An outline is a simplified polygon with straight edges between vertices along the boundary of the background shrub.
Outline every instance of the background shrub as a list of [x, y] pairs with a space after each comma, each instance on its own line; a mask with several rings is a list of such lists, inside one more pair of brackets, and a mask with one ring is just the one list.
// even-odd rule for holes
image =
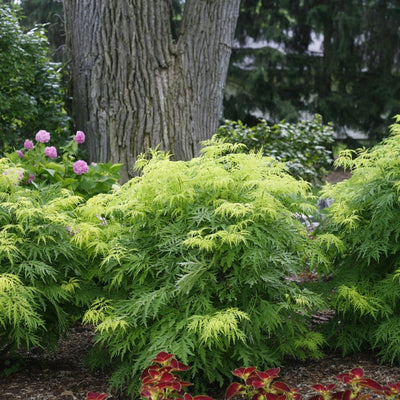
[[323, 125], [321, 115], [315, 115], [311, 120], [294, 123], [281, 122], [275, 125], [269, 125], [267, 121], [262, 120], [256, 125], [252, 127], [248, 127], [241, 122], [227, 121], [217, 130], [217, 137], [223, 138], [229, 142], [234, 143], [242, 143], [246, 145], [247, 149], [258, 151], [262, 149], [263, 155], [275, 157], [274, 158], [285, 163], [289, 171], [293, 176], [302, 178], [313, 183], [320, 183], [322, 179], [327, 173], [326, 169], [331, 167], [333, 161], [331, 148], [333, 143], [333, 129], [331, 125]]
[[190, 364], [196, 382], [222, 382], [237, 365], [257, 365], [261, 368], [278, 363], [288, 354], [298, 358], [319, 357], [322, 335], [310, 331], [307, 324], [311, 312], [322, 305], [322, 299], [310, 291], [299, 287], [291, 278], [313, 261], [322, 263], [326, 261], [318, 251], [316, 241], [310, 239], [304, 226], [299, 221], [296, 213], [311, 212], [309, 186], [305, 181], [297, 181], [285, 171], [284, 165], [271, 158], [240, 152], [241, 146], [211, 142], [204, 148], [202, 156], [187, 162], [173, 162], [163, 153], [154, 152], [151, 160], [140, 159], [136, 164], [142, 171], [142, 176], [133, 179], [112, 194], [95, 196], [79, 209], [81, 221], [73, 228], [80, 231], [72, 239], [92, 256], [93, 276], [105, 286], [108, 296], [97, 300], [86, 314], [85, 321], [96, 324], [98, 351], [96, 365], [111, 363], [115, 369], [113, 384], [131, 383], [131, 389], [136, 387], [138, 375], [157, 353], [162, 350], [177, 354], [182, 361]]
[[323, 195], [335, 199], [328, 211], [329, 220], [324, 228], [338, 236], [343, 242], [345, 250], [342, 254], [337, 254], [334, 273], [332, 280], [324, 283], [323, 288], [328, 294], [336, 311], [336, 316], [327, 327], [326, 331], [331, 347], [342, 349], [343, 353], [355, 352], [364, 349], [377, 349], [384, 360], [396, 361], [400, 359], [400, 284], [400, 206], [399, 199], [400, 177], [400, 117], [391, 128], [391, 136], [370, 150], [351, 151], [347, 150], [341, 153], [338, 164], [351, 169], [352, 177], [348, 180], [325, 188]]
[[60, 64], [52, 62], [48, 54], [48, 43], [42, 27], [38, 27], [26, 33], [22, 31], [15, 13], [6, 5], [0, 3], [0, 129], [1, 133], [0, 142], [0, 154], [15, 147], [22, 147], [24, 138], [28, 136], [30, 132], [36, 132], [45, 125], [46, 129], [54, 133], [54, 143], [57, 145], [61, 144], [68, 131], [68, 117], [63, 108], [63, 90], [61, 85]]

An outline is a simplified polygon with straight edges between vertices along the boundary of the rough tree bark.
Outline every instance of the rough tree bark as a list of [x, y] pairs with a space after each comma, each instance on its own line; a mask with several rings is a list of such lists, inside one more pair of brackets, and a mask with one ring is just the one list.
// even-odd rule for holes
[[171, 151], [174, 159], [189, 159], [198, 154], [200, 142], [209, 138], [216, 130], [222, 110], [223, 93], [239, 9], [240, 0], [186, 0], [180, 36], [174, 39], [171, 24], [172, 9], [171, 0], [64, 0], [66, 22], [67, 44], [70, 52], [72, 81], [73, 107], [76, 128], [85, 131], [90, 161], [123, 163], [122, 178], [128, 180], [137, 155], [159, 145], [161, 149]]

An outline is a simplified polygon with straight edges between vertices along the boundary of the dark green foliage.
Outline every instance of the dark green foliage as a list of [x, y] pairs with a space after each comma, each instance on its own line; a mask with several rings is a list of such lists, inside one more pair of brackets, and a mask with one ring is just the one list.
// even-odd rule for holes
[[309, 121], [302, 121], [291, 124], [283, 121], [275, 125], [268, 124], [265, 120], [261, 120], [258, 124], [252, 127], [248, 127], [241, 122], [226, 121], [224, 125], [219, 128], [217, 132], [217, 137], [221, 137], [232, 143], [241, 143], [246, 145], [247, 149], [259, 151], [261, 150], [264, 155], [271, 156], [280, 161], [285, 162], [290, 173], [297, 178], [301, 177], [306, 180], [315, 183], [321, 182], [322, 179], [327, 173], [326, 169], [330, 167], [333, 162], [331, 148], [333, 141], [333, 130], [331, 126], [322, 124], [322, 116], [316, 115]]
[[98, 299], [86, 314], [85, 321], [95, 323], [97, 331], [97, 363], [111, 362], [115, 371], [113, 381], [118, 386], [128, 383], [132, 389], [137, 387], [139, 373], [158, 352], [163, 350], [177, 354], [182, 361], [191, 365], [191, 371], [199, 384], [215, 381], [222, 382], [237, 365], [256, 364], [263, 368], [281, 361], [286, 354], [301, 358], [319, 356], [323, 337], [310, 331], [307, 324], [311, 312], [322, 305], [322, 299], [310, 291], [301, 288], [291, 279], [313, 259], [317, 263], [324, 263], [323, 254], [318, 253], [317, 242], [309, 238], [305, 228], [296, 217], [297, 213], [311, 213], [309, 186], [305, 181], [297, 181], [285, 172], [284, 165], [262, 155], [240, 153], [241, 145], [213, 142], [204, 147], [203, 155], [188, 162], [173, 162], [163, 153], [154, 152], [151, 160], [140, 159], [137, 164], [143, 175], [130, 181], [112, 194], [93, 197], [80, 209], [81, 221], [73, 229], [79, 229], [73, 240], [92, 256], [93, 276], [104, 284], [110, 297]]
[[15, 15], [8, 7], [0, 4], [0, 128], [1, 132], [0, 145], [0, 154], [15, 147], [22, 147], [23, 140], [33, 132], [43, 129], [50, 131], [54, 134], [53, 138], [57, 144], [62, 143], [62, 136], [67, 132], [68, 124], [68, 118], [63, 108], [63, 96], [59, 71], [60, 65], [52, 62], [48, 55], [48, 43], [42, 28], [38, 27], [26, 33], [23, 32]]
[[[224, 117], [233, 120], [241, 120], [252, 125], [254, 121], [254, 113], [263, 113], [270, 122], [274, 123], [283, 119], [290, 122], [296, 121], [305, 113], [317, 113], [344, 130], [353, 129], [368, 133], [371, 138], [381, 138], [387, 135], [386, 128], [390, 122], [390, 118], [399, 111], [400, 85], [398, 62], [400, 38], [398, 27], [400, 12], [399, 3], [377, 0], [367, 1], [357, 0], [335, 1], [243, 0], [236, 33], [237, 45], [233, 50], [227, 82]], [[251, 47], [251, 38], [258, 42], [257, 46]]]
[[61, 61], [66, 55], [65, 42], [64, 19], [63, 0], [22, 0], [20, 3], [21, 11], [24, 16], [21, 20], [21, 24], [25, 30], [29, 30], [38, 24], [43, 24], [46, 28], [46, 34], [48, 38], [50, 47], [52, 54], [52, 58]]
[[6, 159], [0, 159], [0, 349], [5, 345], [12, 348], [37, 345], [48, 346], [54, 345], [60, 334], [65, 333], [70, 323], [81, 315], [83, 307], [92, 301], [94, 295], [98, 296], [98, 292], [93, 292], [93, 288], [85, 282], [85, 274], [86, 260], [78, 247], [71, 242], [72, 233], [70, 228], [74, 223], [74, 209], [83, 199], [73, 195], [68, 191], [55, 186], [49, 186], [35, 192], [18, 185], [21, 171], [10, 165]]
[[342, 152], [337, 163], [352, 170], [352, 178], [325, 189], [324, 196], [334, 198], [335, 202], [329, 209], [329, 222], [325, 227], [342, 240], [346, 250], [342, 255], [338, 255], [333, 280], [324, 288], [332, 290], [330, 297], [336, 310], [336, 316], [329, 328], [331, 345], [340, 348], [346, 353], [365, 348], [373, 348], [378, 350], [383, 359], [393, 361], [400, 360], [399, 310], [400, 302], [400, 209], [399, 198], [400, 176], [400, 125], [397, 117], [397, 123], [392, 126], [390, 137], [369, 151], [362, 150], [357, 154], [350, 151]]

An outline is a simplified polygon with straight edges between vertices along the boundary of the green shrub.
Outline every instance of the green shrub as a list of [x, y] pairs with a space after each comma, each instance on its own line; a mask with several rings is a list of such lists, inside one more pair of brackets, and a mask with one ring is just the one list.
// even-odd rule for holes
[[333, 142], [333, 128], [329, 125], [323, 125], [321, 115], [316, 115], [309, 121], [301, 121], [295, 124], [283, 122], [271, 126], [264, 120], [253, 127], [248, 127], [240, 122], [226, 121], [224, 125], [219, 128], [217, 132], [217, 137], [223, 138], [232, 143], [244, 143], [248, 149], [261, 150], [265, 156], [271, 156], [280, 161], [285, 163], [289, 171], [293, 176], [302, 178], [313, 183], [320, 183], [322, 179], [326, 174], [333, 161], [331, 149]]
[[310, 331], [308, 325], [310, 313], [322, 305], [322, 299], [310, 291], [299, 287], [292, 278], [310, 262], [322, 263], [326, 261], [318, 251], [318, 242], [311, 239], [295, 213], [312, 212], [308, 183], [296, 180], [286, 172], [283, 164], [259, 154], [239, 152], [242, 146], [212, 141], [204, 148], [202, 156], [187, 162], [172, 162], [164, 153], [154, 152], [150, 161], [140, 158], [136, 165], [142, 172], [141, 176], [133, 179], [112, 194], [95, 196], [80, 208], [81, 221], [74, 227], [80, 231], [73, 238], [92, 258], [93, 276], [103, 284], [109, 293], [108, 297], [98, 299], [86, 314], [85, 321], [96, 324], [98, 352], [97, 365], [109, 361], [115, 369], [113, 383], [121, 386], [127, 382], [136, 388], [138, 375], [156, 353], [164, 349], [178, 355], [183, 361], [192, 365], [191, 373], [205, 382], [222, 381], [237, 364], [256, 364], [262, 367], [280, 362], [286, 354], [300, 358], [319, 357], [323, 336]]
[[335, 200], [328, 210], [329, 222], [324, 227], [339, 237], [344, 242], [345, 252], [337, 255], [335, 272], [332, 281], [324, 283], [324, 289], [329, 291], [333, 306], [336, 310], [336, 316], [327, 328], [331, 346], [342, 349], [344, 353], [354, 352], [364, 348], [377, 350], [384, 360], [400, 360], [400, 226], [400, 204], [399, 199], [400, 177], [400, 116], [391, 128], [391, 136], [370, 150], [343, 151], [336, 163], [352, 170], [352, 177], [348, 180], [325, 188], [323, 195]]
[[74, 208], [84, 200], [80, 197], [74, 196], [67, 190], [54, 185], [37, 190], [30, 190], [19, 184], [23, 176], [23, 170], [12, 165], [7, 159], [0, 160], [0, 349], [17, 348], [23, 346], [29, 347], [35, 345], [52, 346], [61, 333], [65, 332], [70, 323], [80, 316], [85, 305], [92, 301], [94, 295], [98, 296], [99, 292], [85, 281], [86, 260], [79, 248], [70, 241], [74, 231], [70, 229], [75, 224]]
[[37, 131], [44, 126], [48, 130], [53, 132], [56, 145], [63, 143], [63, 137], [68, 130], [68, 117], [63, 108], [63, 94], [59, 69], [60, 65], [52, 62], [48, 54], [48, 43], [42, 28], [38, 27], [26, 33], [22, 31], [15, 13], [6, 5], [0, 3], [0, 129], [1, 133], [0, 142], [0, 154], [15, 147], [21, 147], [24, 137], [33, 131]]

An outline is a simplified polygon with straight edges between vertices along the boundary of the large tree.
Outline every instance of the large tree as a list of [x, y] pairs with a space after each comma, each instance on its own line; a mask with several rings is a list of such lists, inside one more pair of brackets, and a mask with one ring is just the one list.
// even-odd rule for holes
[[64, 0], [66, 21], [67, 45], [70, 51], [75, 126], [87, 133], [89, 156], [92, 161], [124, 163], [123, 179], [127, 179], [132, 172], [132, 168], [137, 155], [159, 145], [161, 149], [170, 150], [175, 159], [189, 159], [198, 153], [201, 141], [209, 138], [216, 131], [221, 114], [224, 87], [238, 14], [240, 0], [186, 0], [179, 32], [173, 29], [173, 9], [171, 0]]

